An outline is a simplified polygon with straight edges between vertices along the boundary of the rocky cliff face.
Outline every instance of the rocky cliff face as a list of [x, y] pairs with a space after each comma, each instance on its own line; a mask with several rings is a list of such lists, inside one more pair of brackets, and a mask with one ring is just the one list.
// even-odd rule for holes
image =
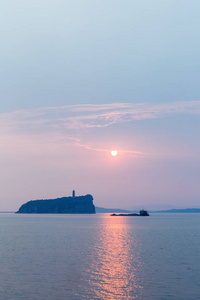
[[93, 198], [90, 194], [85, 196], [71, 197], [66, 197], [54, 199], [42, 200], [38, 200], [30, 201], [22, 205], [17, 212], [18, 213], [28, 213], [43, 214], [41, 213], [48, 214], [94, 214], [95, 212], [95, 207], [93, 203]]

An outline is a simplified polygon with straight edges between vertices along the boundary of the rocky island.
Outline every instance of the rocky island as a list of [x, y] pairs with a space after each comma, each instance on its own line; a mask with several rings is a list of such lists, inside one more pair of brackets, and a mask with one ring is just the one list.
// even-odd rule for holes
[[114, 214], [116, 213], [109, 215], [112, 216], [149, 216], [149, 213], [145, 210], [140, 210], [140, 213], [139, 214], [135, 213], [125, 214]]
[[93, 203], [93, 199], [92, 195], [80, 196], [75, 196], [75, 191], [73, 191], [72, 196], [73, 197], [64, 197], [55, 199], [37, 200], [33, 200], [26, 203], [22, 205], [16, 213], [33, 214], [95, 214], [95, 207]]

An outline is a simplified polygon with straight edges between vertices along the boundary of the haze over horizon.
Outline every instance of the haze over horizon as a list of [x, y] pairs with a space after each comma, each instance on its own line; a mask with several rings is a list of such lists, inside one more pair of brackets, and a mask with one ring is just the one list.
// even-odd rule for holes
[[[77, 195], [93, 194], [96, 206], [111, 208], [134, 209], [160, 209], [200, 207], [200, 191], [199, 187], [200, 169], [200, 142], [198, 137], [200, 130], [200, 93], [199, 76], [200, 64], [199, 59], [200, 41], [198, 31], [200, 24], [199, 14], [200, 2], [196, 0], [189, 1], [127, 0], [64, 1], [42, 0], [19, 1], [9, 0], [1, 4], [0, 18], [1, 30], [1, 66], [0, 145], [1, 181], [0, 211], [11, 210], [15, 211], [25, 202], [31, 200], [56, 198], [71, 195], [72, 188], [76, 190]], [[118, 150], [118, 156], [111, 156], [111, 150]]]

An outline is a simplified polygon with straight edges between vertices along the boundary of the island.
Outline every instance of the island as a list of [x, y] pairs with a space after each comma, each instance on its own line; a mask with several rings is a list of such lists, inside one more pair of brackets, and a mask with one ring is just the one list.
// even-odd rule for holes
[[140, 210], [139, 214], [135, 213], [125, 214], [114, 214], [116, 213], [109, 215], [112, 216], [149, 216], [149, 213], [145, 210]]
[[35, 200], [28, 201], [28, 202], [22, 205], [16, 213], [27, 214], [95, 214], [95, 207], [93, 203], [93, 199], [92, 195], [89, 194], [84, 196], [75, 196], [75, 192], [74, 190], [71, 197], [64, 197], [55, 199]]

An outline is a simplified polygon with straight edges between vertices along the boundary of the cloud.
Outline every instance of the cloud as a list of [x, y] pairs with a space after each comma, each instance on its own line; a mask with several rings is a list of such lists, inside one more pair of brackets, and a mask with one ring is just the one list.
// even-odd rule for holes
[[[109, 151], [113, 149], [104, 149], [85, 142], [83, 136], [83, 132], [89, 133], [92, 128], [104, 128], [116, 124], [141, 120], [157, 118], [161, 118], [166, 115], [191, 114], [200, 114], [200, 101], [189, 101], [187, 102], [182, 102], [163, 104], [158, 104], [152, 105], [148, 104], [126, 103], [99, 104], [97, 105], [89, 104], [60, 106], [56, 107], [46, 107], [29, 110], [20, 110], [12, 112], [0, 114], [0, 132], [2, 140], [6, 136], [15, 139], [16, 136], [19, 140], [20, 135], [29, 140], [34, 137], [37, 141], [45, 140], [49, 140], [50, 137], [58, 143], [63, 144], [73, 145], [78, 147], [82, 147], [90, 151]], [[140, 157], [143, 157], [148, 154], [141, 151], [129, 150], [124, 149], [122, 150], [118, 149], [121, 154]]]
[[[71, 140], [76, 146], [85, 148], [86, 149], [91, 151], [104, 152], [108, 152], [109, 150], [109, 149], [100, 148], [96, 148], [83, 143], [81, 141], [79, 138], [76, 138], [68, 137], [68, 140]], [[143, 157], [147, 155], [147, 153], [144, 153], [140, 151], [136, 151], [122, 150], [118, 150], [118, 154], [125, 154], [130, 156], [139, 157]], [[114, 149], [110, 149], [110, 152], [112, 150]]]
[[[114, 142], [120, 155], [143, 158], [156, 154], [158, 156], [157, 150], [147, 143], [139, 143], [129, 142], [128, 144], [124, 143], [117, 138], [108, 139], [113, 130], [106, 130], [106, 138], [104, 139], [105, 135], [100, 128], [112, 127], [112, 125], [128, 122], [130, 123], [130, 135], [132, 126], [131, 122], [135, 122], [150, 119], [161, 118], [167, 115], [194, 114], [200, 114], [200, 101], [182, 102], [150, 105], [150, 104], [119, 103], [92, 105], [88, 104], [76, 105], [70, 105], [58, 107], [46, 107], [29, 110], [20, 110], [12, 112], [0, 114], [0, 137], [1, 141], [0, 154], [5, 156], [11, 153], [18, 155], [22, 154], [27, 155], [33, 153], [37, 155], [48, 152], [72, 152], [82, 148], [94, 152], [110, 152]], [[162, 155], [170, 155], [171, 151], [158, 149]], [[104, 140], [102, 142], [102, 133]], [[180, 157], [180, 148], [178, 154]], [[172, 150], [174, 156], [175, 152]]]
[[36, 132], [55, 131], [64, 131], [71, 130], [78, 131], [97, 127], [98, 128], [110, 126], [117, 123], [136, 121], [161, 117], [167, 114], [180, 114], [184, 113], [195, 114], [200, 114], [200, 101], [187, 101], [183, 102], [151, 105], [147, 104], [121, 103], [105, 104], [94, 105], [90, 104], [74, 105], [70, 105], [58, 107], [47, 107], [30, 110], [21, 110], [8, 113], [4, 113], [0, 114], [0, 120], [1, 130], [28, 131]]

